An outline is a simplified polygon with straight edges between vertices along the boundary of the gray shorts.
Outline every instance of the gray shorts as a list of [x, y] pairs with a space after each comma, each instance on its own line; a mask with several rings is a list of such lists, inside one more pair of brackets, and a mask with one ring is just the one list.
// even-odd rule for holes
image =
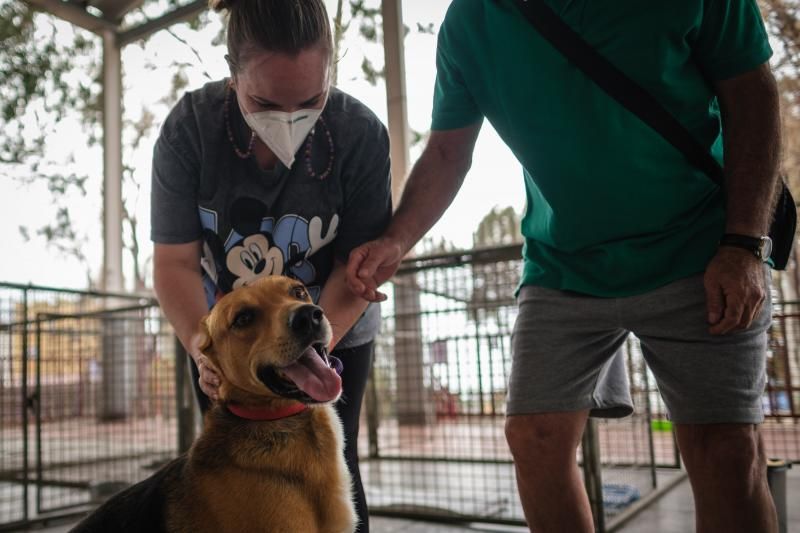
[[633, 411], [625, 362], [619, 350], [630, 332], [640, 339], [644, 357], [653, 373], [672, 420], [678, 423], [760, 423], [763, 419], [761, 400], [765, 385], [767, 330], [772, 319], [769, 295], [750, 329], [722, 336], [708, 334], [706, 303], [702, 274], [678, 281], [642, 295], [620, 298], [599, 298], [532, 286], [523, 287], [518, 297], [519, 313], [512, 338], [512, 359], [507, 408], [508, 415], [590, 410], [593, 416], [624, 417]]

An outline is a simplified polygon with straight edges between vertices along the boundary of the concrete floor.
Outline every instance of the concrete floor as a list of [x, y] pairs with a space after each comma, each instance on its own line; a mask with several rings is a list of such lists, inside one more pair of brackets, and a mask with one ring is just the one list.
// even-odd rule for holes
[[[684, 480], [659, 500], [635, 517], [618, 531], [625, 533], [689, 533], [694, 531], [694, 505], [688, 481]], [[486, 524], [450, 525], [380, 517], [372, 517], [370, 530], [374, 533], [461, 533], [472, 532], [521, 533], [527, 531], [527, 528], [490, 525]], [[796, 466], [787, 472], [787, 492], [786, 496], [788, 525], [787, 532], [800, 532], [800, 467]], [[62, 523], [35, 530], [43, 533], [66, 533], [74, 523]]]

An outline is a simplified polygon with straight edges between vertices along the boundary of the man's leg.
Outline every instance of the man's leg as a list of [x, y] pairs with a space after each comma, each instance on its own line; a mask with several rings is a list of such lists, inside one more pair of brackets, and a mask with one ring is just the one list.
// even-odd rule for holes
[[766, 466], [762, 441], [757, 426], [763, 419], [762, 402], [766, 373], [767, 330], [771, 320], [769, 298], [749, 328], [725, 335], [711, 335], [708, 330], [706, 297], [702, 275], [696, 275], [622, 302], [626, 326], [640, 338], [645, 358], [657, 381], [671, 418], [676, 424], [678, 441], [692, 484], [696, 505], [698, 533], [734, 532], [775, 532], [776, 518], [766, 482]]
[[590, 409], [595, 416], [615, 417], [630, 414], [632, 406], [624, 363], [617, 352], [628, 334], [616, 324], [617, 309], [614, 300], [584, 296], [535, 286], [523, 286], [518, 297], [519, 310], [512, 337], [512, 362], [508, 388], [506, 435], [515, 463], [519, 493], [528, 523], [535, 533], [559, 532], [580, 533], [594, 531], [590, 508], [576, 460], [576, 452]]
[[505, 432], [514, 459], [518, 488], [525, 516], [531, 530], [537, 533], [562, 532], [587, 533], [595, 531], [589, 503], [576, 460], [576, 452], [588, 415], [588, 409], [578, 412], [548, 413], [525, 415], [512, 415], [507, 418]]
[[777, 533], [777, 517], [766, 479], [766, 459], [761, 434], [757, 425], [747, 424], [678, 424], [677, 435], [680, 450], [688, 472], [693, 490], [696, 507], [696, 521], [697, 533], [735, 532], [750, 533]]

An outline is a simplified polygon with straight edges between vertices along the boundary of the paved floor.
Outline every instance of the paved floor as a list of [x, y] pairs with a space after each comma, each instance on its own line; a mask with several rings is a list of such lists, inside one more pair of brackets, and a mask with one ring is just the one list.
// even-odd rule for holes
[[[694, 513], [694, 506], [688, 481], [684, 480], [662, 498], [635, 517], [618, 531], [625, 533], [689, 533], [694, 531], [693, 519]], [[476, 532], [521, 533], [528, 530], [524, 528], [486, 525], [482, 524], [466, 525], [449, 525], [379, 517], [372, 517], [370, 530], [374, 533], [457, 533]], [[800, 467], [796, 466], [787, 475], [787, 492], [786, 497], [788, 525], [788, 532], [800, 532]], [[44, 533], [66, 533], [73, 524], [55, 524], [49, 527], [36, 530]]]

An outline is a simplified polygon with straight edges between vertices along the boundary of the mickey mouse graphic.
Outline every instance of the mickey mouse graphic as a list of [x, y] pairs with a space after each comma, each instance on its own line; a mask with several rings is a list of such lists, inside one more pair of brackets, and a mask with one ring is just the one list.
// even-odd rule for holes
[[203, 255], [201, 262], [207, 278], [207, 294], [215, 300], [225, 293], [248, 284], [261, 277], [278, 274], [290, 276], [306, 284], [315, 302], [320, 292], [319, 286], [309, 286], [316, 279], [316, 270], [308, 258], [333, 241], [338, 229], [338, 215], [333, 215], [325, 232], [321, 217], [315, 216], [309, 221], [297, 215], [291, 214], [285, 215], [277, 221], [267, 215], [267, 206], [257, 199], [242, 197], [233, 202], [230, 213], [231, 232], [224, 244], [217, 233], [217, 213], [206, 209], [201, 210], [201, 221], [204, 227], [203, 236]]
[[282, 251], [277, 246], [272, 246], [267, 236], [263, 234], [256, 234], [246, 237], [241, 244], [233, 247], [227, 252], [226, 261], [227, 270], [237, 278], [232, 285], [234, 289], [244, 286], [260, 277], [274, 275], [283, 273], [284, 267], [284, 259]]

